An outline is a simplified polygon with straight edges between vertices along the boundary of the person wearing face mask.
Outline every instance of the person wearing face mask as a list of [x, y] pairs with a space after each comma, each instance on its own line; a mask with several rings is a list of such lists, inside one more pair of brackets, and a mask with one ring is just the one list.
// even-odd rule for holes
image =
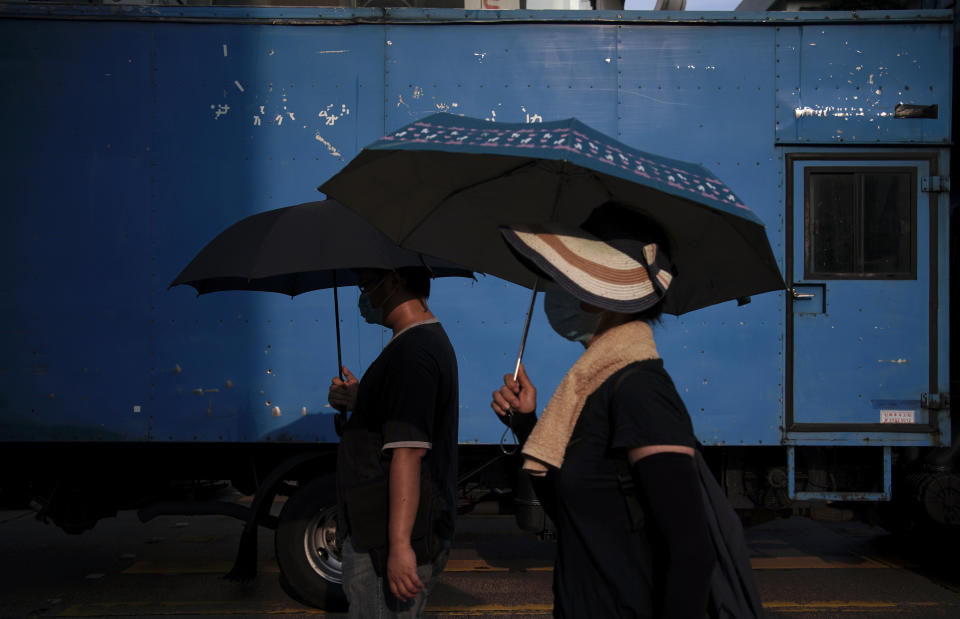
[[406, 267], [391, 271], [366, 269], [357, 271], [361, 293], [357, 307], [366, 321], [392, 330], [394, 336], [359, 380], [344, 366], [344, 378], [333, 377], [328, 395], [329, 403], [339, 410], [351, 413], [343, 429], [337, 455], [338, 539], [341, 549], [344, 588], [351, 617], [417, 617], [422, 614], [429, 593], [446, 564], [453, 534], [456, 502], [458, 410], [458, 377], [455, 353], [443, 328], [425, 303], [430, 291], [429, 271], [421, 267]]
[[[701, 619], [708, 616], [755, 616], [744, 612], [717, 611], [718, 558], [743, 568], [746, 596], [729, 595], [757, 602], [741, 526], [721, 490], [707, 492], [703, 474], [711, 475], [696, 450], [697, 443], [689, 415], [659, 355], [649, 323], [657, 322], [674, 276], [666, 237], [656, 224], [632, 210], [610, 203], [596, 209], [578, 229], [547, 224], [500, 228], [511, 249], [528, 268], [557, 286], [546, 293], [543, 307], [556, 333], [587, 348], [566, 375], [537, 420], [536, 390], [522, 365], [516, 381], [509, 373], [493, 395], [491, 407], [503, 422], [511, 426], [522, 443], [523, 464], [543, 507], [556, 527], [558, 543], [554, 574], [554, 617], [652, 617]], [[741, 532], [720, 544], [737, 547], [736, 558], [730, 561], [717, 548], [713, 512], [718, 513], [722, 528]]]
[[586, 348], [596, 331], [599, 318], [598, 312], [584, 308], [580, 300], [566, 292], [561, 288], [550, 288], [545, 291], [544, 298], [544, 310], [551, 328], [557, 333], [568, 340], [580, 343]]

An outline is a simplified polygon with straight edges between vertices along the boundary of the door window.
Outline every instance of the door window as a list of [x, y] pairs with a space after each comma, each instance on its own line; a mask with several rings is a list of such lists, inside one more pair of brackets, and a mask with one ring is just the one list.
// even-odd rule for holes
[[916, 231], [914, 227], [916, 207], [916, 170], [908, 168], [807, 167], [804, 172], [805, 202], [805, 279], [916, 279]]

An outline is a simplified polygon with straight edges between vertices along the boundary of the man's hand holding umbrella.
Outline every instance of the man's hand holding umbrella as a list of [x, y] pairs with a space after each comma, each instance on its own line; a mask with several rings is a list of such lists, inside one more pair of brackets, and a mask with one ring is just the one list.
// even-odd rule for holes
[[328, 401], [333, 407], [342, 413], [345, 413], [355, 408], [359, 381], [346, 366], [341, 366], [343, 378], [336, 376], [332, 378], [331, 385], [328, 392]]

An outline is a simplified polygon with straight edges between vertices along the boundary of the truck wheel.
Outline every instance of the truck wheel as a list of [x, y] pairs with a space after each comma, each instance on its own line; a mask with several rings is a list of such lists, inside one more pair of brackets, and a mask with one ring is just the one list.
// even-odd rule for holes
[[327, 476], [312, 481], [303, 486], [287, 501], [280, 514], [278, 526], [275, 536], [275, 550], [281, 574], [280, 582], [287, 594], [303, 604], [330, 611], [345, 611], [348, 603], [341, 587], [342, 577], [340, 551], [336, 544], [337, 510], [335, 504], [331, 506], [335, 496], [332, 480]]

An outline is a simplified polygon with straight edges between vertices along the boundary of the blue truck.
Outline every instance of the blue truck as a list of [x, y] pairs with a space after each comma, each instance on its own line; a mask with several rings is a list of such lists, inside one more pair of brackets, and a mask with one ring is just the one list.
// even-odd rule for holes
[[[0, 489], [8, 500], [31, 499], [41, 518], [78, 533], [122, 509], [138, 508], [143, 519], [171, 513], [230, 514], [245, 522], [239, 560], [250, 574], [250, 544], [261, 527], [274, 528], [282, 581], [294, 597], [323, 608], [341, 604], [332, 476], [337, 439], [326, 389], [337, 370], [333, 298], [328, 290], [288, 298], [270, 293], [224, 292], [198, 297], [191, 288], [167, 286], [203, 245], [231, 223], [259, 211], [321, 199], [315, 189], [377, 137], [437, 110], [500, 121], [536, 123], [573, 116], [639, 149], [702, 164], [717, 174], [763, 219], [787, 289], [666, 319], [657, 331], [658, 344], [692, 417], [703, 450], [738, 511], [753, 520], [780, 514], [867, 518], [893, 526], [950, 532], [960, 525], [958, 458], [950, 405], [951, 151], [954, 128], [955, 16], [944, 10], [779, 13], [567, 11], [58, 4], [0, 3], [0, 114], [5, 121], [0, 152], [3, 353], [0, 368]], [[516, 463], [501, 446], [510, 441], [488, 407], [491, 392], [512, 369], [530, 292], [494, 278], [436, 280], [431, 302], [457, 349], [460, 372], [461, 510], [492, 497], [510, 507]], [[534, 314], [524, 361], [539, 390], [550, 394], [581, 349], [553, 335], [539, 308]], [[359, 376], [388, 340], [388, 334], [357, 319], [355, 290], [340, 290], [344, 364]], [[254, 497], [249, 507], [219, 500], [209, 489], [216, 479]], [[288, 497], [278, 518], [269, 513], [278, 496]]]

